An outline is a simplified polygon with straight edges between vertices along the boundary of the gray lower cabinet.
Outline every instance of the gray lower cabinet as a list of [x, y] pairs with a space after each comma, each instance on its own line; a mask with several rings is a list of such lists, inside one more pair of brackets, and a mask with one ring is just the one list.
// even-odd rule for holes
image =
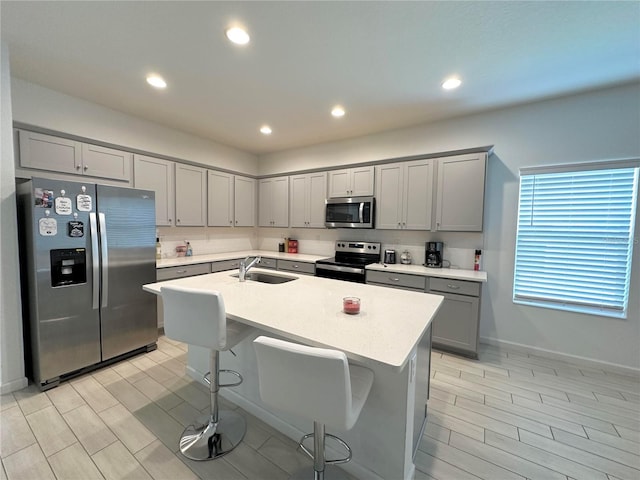
[[260, 268], [273, 269], [277, 269], [277, 260], [273, 258], [268, 258], [262, 257], [260, 263], [256, 266]]
[[[169, 280], [205, 274], [211, 273], [211, 266], [208, 262], [201, 264], [197, 264], [184, 266], [174, 267], [160, 268], [156, 270], [156, 281], [162, 281]], [[164, 324], [164, 320], [163, 305], [161, 296], [157, 296], [157, 310], [158, 328], [162, 328]]]
[[480, 299], [481, 283], [474, 282], [437, 278], [431, 278], [429, 282], [429, 293], [442, 295], [444, 300], [433, 322], [433, 344], [434, 348], [451, 351], [475, 358], [478, 357]]
[[412, 290], [416, 290], [424, 292], [426, 287], [426, 277], [419, 275], [415, 275], [391, 272], [378, 271], [374, 270], [366, 270], [366, 283], [371, 284], [376, 284], [391, 287]]
[[304, 274], [315, 275], [315, 263], [293, 261], [289, 260], [285, 260], [279, 259], [277, 262], [278, 270], [297, 273]]
[[215, 273], [229, 270], [238, 269], [241, 259], [237, 259], [225, 260], [213, 262], [211, 264], [211, 273]]

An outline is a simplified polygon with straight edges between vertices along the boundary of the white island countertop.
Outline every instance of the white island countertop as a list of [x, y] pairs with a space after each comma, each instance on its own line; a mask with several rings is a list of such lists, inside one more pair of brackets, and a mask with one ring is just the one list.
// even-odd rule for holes
[[[295, 277], [295, 281], [279, 284], [269, 284], [252, 281], [240, 282], [237, 277], [233, 277], [234, 270], [143, 285], [145, 290], [159, 295], [162, 285], [174, 285], [220, 291], [223, 296], [228, 318], [307, 344], [341, 350], [353, 359], [365, 362], [372, 361], [384, 364], [400, 370], [406, 365], [412, 352], [426, 331], [443, 300], [442, 296], [302, 275], [286, 274], [269, 270], [254, 268], [250, 272], [263, 272], [273, 275]], [[356, 315], [345, 314], [342, 310], [342, 299], [346, 296], [356, 296], [361, 298], [361, 312]]]

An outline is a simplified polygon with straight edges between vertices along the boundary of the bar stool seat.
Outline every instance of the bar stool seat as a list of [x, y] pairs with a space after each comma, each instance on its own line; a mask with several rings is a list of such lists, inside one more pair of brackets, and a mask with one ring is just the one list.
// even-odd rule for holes
[[[237, 386], [243, 381], [242, 377], [238, 372], [219, 369], [219, 352], [229, 350], [252, 333], [256, 329], [238, 322], [227, 320], [223, 297], [219, 292], [174, 286], [165, 286], [160, 289], [164, 308], [164, 323], [165, 335], [169, 338], [189, 344], [210, 349], [210, 371], [204, 377], [210, 388], [210, 413], [199, 418], [186, 428], [180, 439], [180, 451], [184, 456], [193, 460], [211, 460], [227, 454], [242, 441], [246, 432], [246, 419], [235, 411], [218, 410], [218, 393], [220, 387]], [[219, 377], [221, 372], [227, 372], [237, 377], [239, 381], [221, 385]]]
[[[298, 446], [314, 460], [313, 472], [306, 469], [295, 474], [292, 478], [312, 478], [322, 480], [328, 465], [348, 462], [352, 456], [351, 448], [338, 437], [325, 433], [325, 426], [344, 431], [350, 430], [354, 426], [367, 399], [375, 376], [372, 371], [363, 367], [349, 364], [344, 352], [330, 349], [311, 347], [269, 337], [261, 336], [254, 340], [258, 368], [260, 397], [270, 407], [309, 419], [314, 422], [314, 433], [303, 436]], [[346, 449], [347, 457], [335, 460], [325, 460], [325, 437], [333, 438]], [[313, 453], [304, 445], [304, 441], [313, 435], [314, 441]], [[334, 470], [327, 474], [334, 478], [339, 478], [340, 471]]]

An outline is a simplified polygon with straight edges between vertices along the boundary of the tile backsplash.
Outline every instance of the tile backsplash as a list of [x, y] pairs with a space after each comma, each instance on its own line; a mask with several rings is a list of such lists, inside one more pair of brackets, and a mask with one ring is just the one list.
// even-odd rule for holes
[[411, 254], [413, 264], [425, 264], [425, 242], [430, 241], [440, 241], [444, 243], [444, 259], [450, 262], [452, 268], [473, 269], [475, 249], [483, 249], [483, 234], [476, 232], [438, 232], [379, 230], [263, 228], [251, 227], [242, 228], [200, 227], [158, 227], [157, 232], [161, 241], [163, 258], [171, 258], [176, 256], [175, 247], [190, 241], [194, 255], [258, 249], [277, 252], [279, 243], [286, 237], [297, 239], [299, 243], [299, 253], [329, 257], [333, 256], [335, 241], [342, 240], [380, 242], [382, 251], [389, 249], [396, 249], [398, 261], [402, 252], [406, 250]]

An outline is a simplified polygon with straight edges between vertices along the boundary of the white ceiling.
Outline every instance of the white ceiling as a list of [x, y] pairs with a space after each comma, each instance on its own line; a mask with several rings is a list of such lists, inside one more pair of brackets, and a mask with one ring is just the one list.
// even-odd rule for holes
[[[129, 2], [19, 2], [1, 1], [1, 39], [9, 44], [13, 76], [252, 153], [260, 154], [373, 133], [489, 109], [623, 83], [640, 79], [640, 2], [476, 2], [181, 2], [177, 1]], [[236, 21], [246, 27], [251, 35], [251, 43], [243, 48], [229, 44], [223, 30]], [[148, 72], [163, 74], [169, 85], [165, 91], [152, 90], [144, 81]], [[457, 91], [442, 91], [441, 81], [454, 73], [464, 81]], [[329, 116], [330, 108], [336, 103], [344, 104], [348, 114], [340, 120]], [[266, 122], [274, 129], [269, 138], [257, 131]]]

